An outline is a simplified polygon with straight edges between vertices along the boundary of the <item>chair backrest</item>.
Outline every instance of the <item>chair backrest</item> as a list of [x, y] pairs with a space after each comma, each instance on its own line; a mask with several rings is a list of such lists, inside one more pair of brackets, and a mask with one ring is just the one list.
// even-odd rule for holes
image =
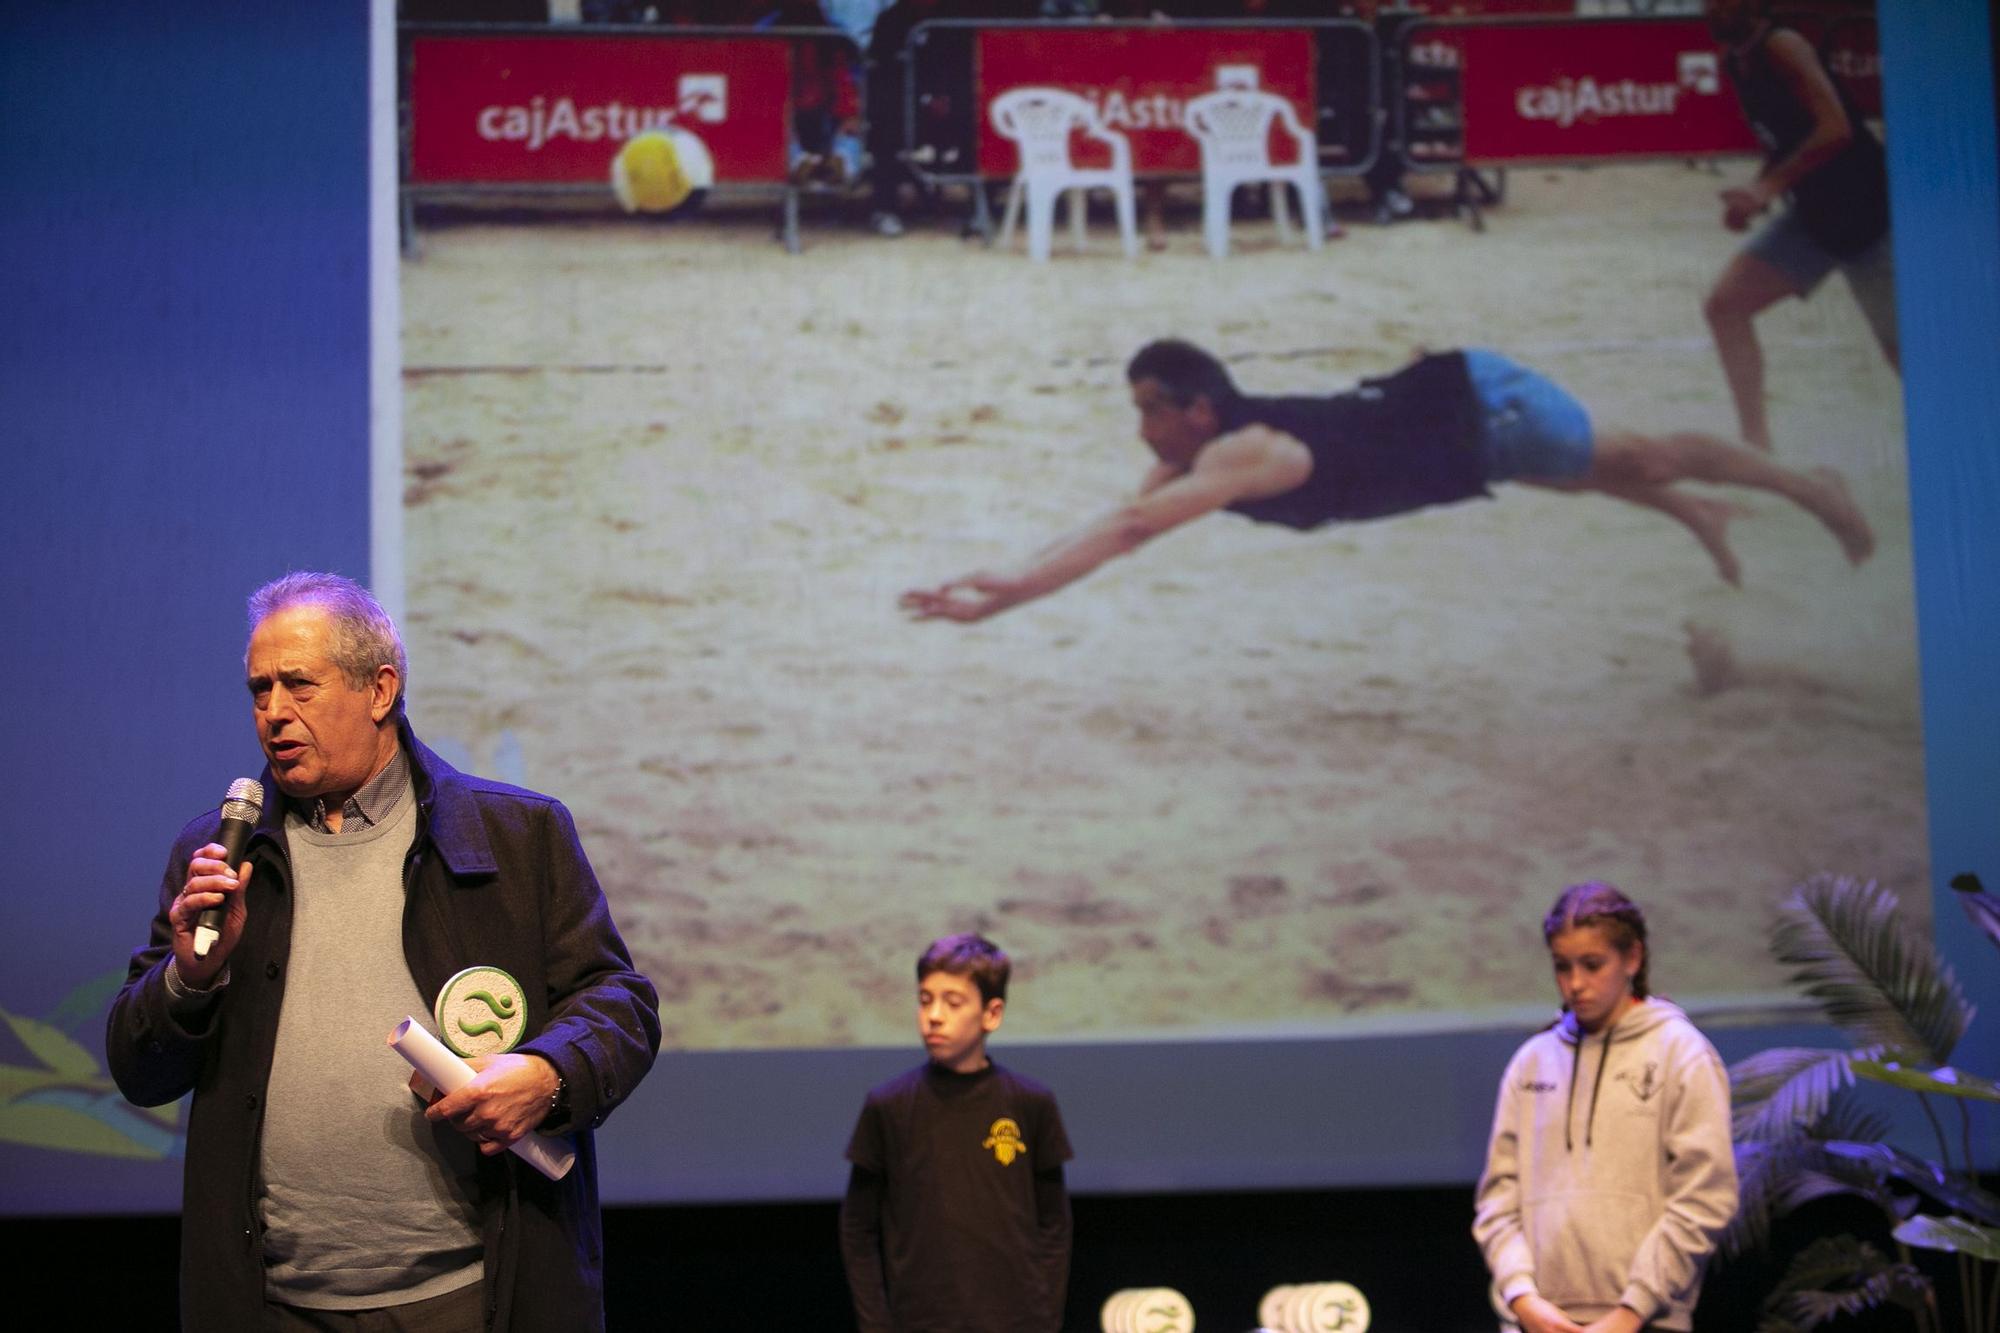
[[1079, 95], [1054, 88], [1020, 87], [994, 98], [988, 110], [995, 131], [1018, 144], [1023, 172], [1036, 168], [1070, 168], [1070, 137], [1073, 130], [1098, 131], [1097, 114], [1090, 101]]
[[1269, 135], [1274, 118], [1282, 121], [1295, 140], [1303, 146], [1307, 137], [1287, 99], [1268, 92], [1245, 89], [1229, 89], [1208, 93], [1189, 100], [1185, 107], [1184, 126], [1201, 144], [1204, 154], [1222, 165], [1245, 166], [1270, 166]]

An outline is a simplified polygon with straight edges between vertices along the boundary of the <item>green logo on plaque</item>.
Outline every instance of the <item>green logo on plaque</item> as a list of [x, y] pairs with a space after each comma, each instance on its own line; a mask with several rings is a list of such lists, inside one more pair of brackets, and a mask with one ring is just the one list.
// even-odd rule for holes
[[493, 1054], [514, 1048], [524, 1034], [526, 1022], [524, 992], [512, 976], [500, 968], [477, 965], [455, 974], [438, 993], [433, 1014], [440, 1037], [451, 1050], [464, 1057]]

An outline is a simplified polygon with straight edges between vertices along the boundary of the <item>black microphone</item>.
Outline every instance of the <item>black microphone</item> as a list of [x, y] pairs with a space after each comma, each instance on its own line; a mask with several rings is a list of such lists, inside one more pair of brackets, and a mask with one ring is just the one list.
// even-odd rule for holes
[[[224, 847], [222, 859], [234, 872], [241, 863], [247, 843], [262, 812], [264, 793], [260, 783], [254, 779], [240, 778], [231, 782], [221, 806], [221, 822], [213, 840]], [[227, 908], [226, 903], [202, 909], [198, 916], [194, 938], [194, 950], [196, 958], [204, 958], [220, 936]]]

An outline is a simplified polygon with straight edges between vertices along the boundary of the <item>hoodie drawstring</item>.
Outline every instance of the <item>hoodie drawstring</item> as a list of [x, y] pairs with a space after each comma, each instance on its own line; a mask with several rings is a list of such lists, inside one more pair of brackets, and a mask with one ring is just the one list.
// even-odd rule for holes
[[1609, 1062], [1609, 1047], [1612, 1041], [1615, 1028], [1615, 1020], [1607, 1025], [1600, 1062], [1593, 1084], [1593, 1090], [1586, 1123], [1586, 1148], [1590, 1147], [1592, 1143], [1595, 1111], [1598, 1104], [1602, 1081]]
[[[1592, 1094], [1587, 1112], [1585, 1146], [1590, 1147], [1593, 1141], [1595, 1111], [1598, 1104], [1602, 1081], [1609, 1061], [1609, 1050], [1616, 1024], [1615, 1020], [1606, 1026], [1601, 1059], [1593, 1081]], [[1580, 1072], [1581, 1052], [1587, 1035], [1579, 1028], [1573, 1054], [1572, 1074], [1569, 1084], [1565, 1113], [1565, 1152], [1573, 1151], [1572, 1125], [1574, 1096]]]
[[1579, 1030], [1578, 1039], [1573, 1049], [1572, 1075], [1569, 1084], [1565, 1112], [1565, 1152], [1573, 1152], [1572, 1130], [1574, 1095], [1580, 1072], [1580, 1060], [1584, 1034]]

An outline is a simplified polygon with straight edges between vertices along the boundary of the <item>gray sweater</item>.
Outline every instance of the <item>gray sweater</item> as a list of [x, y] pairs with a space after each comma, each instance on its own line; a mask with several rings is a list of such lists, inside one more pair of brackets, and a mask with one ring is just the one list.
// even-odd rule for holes
[[388, 1032], [407, 1015], [428, 1020], [431, 1002], [418, 992], [402, 952], [403, 862], [415, 832], [415, 803], [407, 783], [380, 823], [335, 834], [316, 832], [294, 815], [286, 824], [295, 894], [289, 973], [269, 1082], [260, 1175], [267, 1291], [273, 1301], [314, 1308], [353, 1309], [404, 1303], [444, 1294], [480, 1279], [482, 1242], [476, 1199], [477, 1148], [453, 1128], [429, 1124], [406, 1083], [409, 1067], [385, 1044]]

